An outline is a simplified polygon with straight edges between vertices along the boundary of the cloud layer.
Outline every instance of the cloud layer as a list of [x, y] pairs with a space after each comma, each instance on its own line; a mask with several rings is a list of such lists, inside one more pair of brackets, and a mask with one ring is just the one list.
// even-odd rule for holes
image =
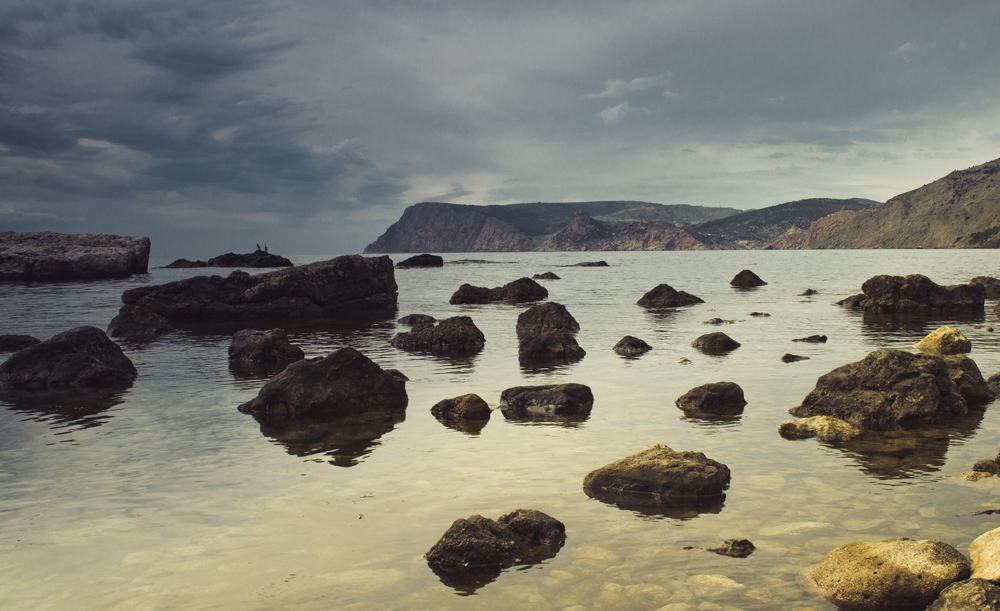
[[990, 25], [1000, 22], [1000, 4], [985, 1], [943, 6], [884, 3], [739, 2], [735, 0], [505, 3], [382, 1], [7, 0], [0, 10], [0, 229], [116, 232], [153, 236], [154, 254], [205, 257], [265, 242], [285, 254], [358, 252], [411, 204], [427, 199], [471, 203], [627, 199], [754, 208], [807, 197], [892, 197], [950, 172], [999, 157], [1000, 43]]

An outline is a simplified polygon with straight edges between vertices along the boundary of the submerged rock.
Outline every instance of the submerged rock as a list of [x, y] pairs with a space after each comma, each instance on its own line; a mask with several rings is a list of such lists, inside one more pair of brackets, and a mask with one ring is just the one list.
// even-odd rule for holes
[[750, 270], [745, 269], [738, 273], [730, 282], [731, 285], [737, 288], [754, 288], [768, 284], [760, 278], [755, 273]]
[[996, 528], [985, 533], [976, 538], [969, 546], [969, 556], [971, 561], [972, 578], [996, 581], [1000, 580], [1000, 528]]
[[676, 406], [688, 414], [706, 414], [729, 415], [742, 414], [746, 403], [742, 389], [738, 384], [731, 382], [719, 382], [701, 385], [690, 390], [675, 401]]
[[926, 540], [916, 541], [903, 536], [874, 543], [855, 542], [840, 546], [827, 554], [811, 572], [811, 577], [833, 604], [858, 611], [885, 611], [923, 609], [935, 601], [944, 589], [955, 582], [967, 579], [970, 574], [970, 563], [953, 547], [943, 542]]
[[701, 336], [694, 340], [690, 345], [705, 354], [714, 355], [722, 355], [738, 348], [741, 344], [722, 332], [713, 332]]
[[812, 335], [807, 337], [795, 339], [791, 340], [795, 342], [816, 343], [826, 343], [828, 338], [824, 335]]
[[51, 232], [7, 232], [0, 232], [0, 281], [15, 281], [20, 282], [89, 280], [126, 277], [136, 274], [147, 273], [151, 243], [148, 237], [104, 234], [67, 234]]
[[428, 352], [433, 354], [446, 355], [470, 355], [479, 352], [485, 346], [485, 336], [469, 316], [456, 316], [441, 321], [437, 324], [427, 324], [417, 325], [409, 332], [400, 332], [390, 340], [390, 344], [394, 347], [410, 351]]
[[836, 441], [852, 439], [862, 435], [863, 431], [846, 421], [826, 416], [815, 416], [791, 421], [787, 421], [779, 425], [779, 434], [786, 439], [798, 439], [815, 438], [821, 441]]
[[151, 340], [172, 331], [173, 327], [169, 320], [155, 313], [135, 305], [125, 305], [120, 309], [119, 314], [114, 317], [108, 327], [107, 332], [109, 336], [133, 341]]
[[137, 377], [137, 371], [132, 362], [112, 340], [101, 330], [92, 326], [82, 326], [68, 330], [42, 342], [24, 348], [11, 355], [0, 367], [0, 391], [28, 391], [67, 388], [105, 388], [130, 386]]
[[38, 344], [41, 340], [29, 335], [19, 334], [6, 334], [0, 336], [0, 352], [15, 352], [32, 345]]
[[807, 288], [804, 292], [799, 294], [798, 296], [811, 296], [819, 293], [815, 290], [810, 288]]
[[641, 339], [627, 335], [617, 342], [613, 348], [614, 352], [622, 356], [631, 357], [637, 357], [652, 349], [650, 345]]
[[744, 558], [750, 556], [755, 549], [754, 544], [748, 540], [744, 539], [727, 539], [719, 548], [710, 548], [707, 550], [718, 554], [738, 558]]
[[403, 268], [401, 269], [420, 267], [443, 267], [444, 264], [443, 257], [438, 255], [426, 254], [421, 254], [406, 259], [396, 264], [396, 268]]
[[705, 302], [698, 297], [682, 291], [678, 291], [666, 284], [660, 284], [649, 291], [640, 298], [636, 305], [652, 309], [681, 307]]
[[925, 276], [918, 274], [904, 276], [876, 275], [862, 284], [863, 293], [840, 301], [838, 304], [878, 313], [954, 311], [983, 312], [986, 291], [982, 284], [973, 284], [946, 286], [938, 285]]
[[236, 332], [228, 349], [228, 359], [230, 364], [237, 367], [278, 366], [285, 366], [290, 363], [303, 359], [305, 355], [302, 349], [290, 343], [286, 330], [279, 328], [269, 330], [245, 329]]
[[593, 406], [594, 397], [590, 388], [586, 385], [573, 383], [533, 386], [523, 386], [508, 388], [501, 393], [500, 406], [504, 417], [514, 420], [527, 419], [546, 419], [562, 417], [588, 417]]
[[780, 357], [780, 360], [785, 363], [789, 363], [801, 361], [805, 360], [809, 360], [809, 357], [805, 356], [786, 353]]
[[971, 343], [963, 333], [953, 326], [944, 325], [927, 335], [913, 347], [926, 354], [942, 356], [947, 355], [962, 354], [971, 352]]
[[257, 397], [239, 406], [241, 412], [262, 416], [268, 420], [278, 422], [303, 416], [321, 417], [350, 416], [372, 412], [405, 410], [408, 401], [404, 379], [382, 368], [355, 349], [345, 346], [326, 356], [294, 362], [269, 380], [261, 389]]

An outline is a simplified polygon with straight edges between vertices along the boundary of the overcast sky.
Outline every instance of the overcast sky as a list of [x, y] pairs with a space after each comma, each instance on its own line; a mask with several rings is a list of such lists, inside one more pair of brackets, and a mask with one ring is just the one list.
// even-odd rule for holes
[[258, 242], [283, 255], [358, 253], [414, 203], [427, 200], [474, 204], [546, 201], [635, 200], [751, 209], [811, 197], [887, 199], [947, 174], [1000, 157], [1000, 1], [975, 1], [547, 0], [0, 0], [0, 229], [119, 233], [152, 237], [154, 256], [204, 258], [229, 251], [248, 252]]

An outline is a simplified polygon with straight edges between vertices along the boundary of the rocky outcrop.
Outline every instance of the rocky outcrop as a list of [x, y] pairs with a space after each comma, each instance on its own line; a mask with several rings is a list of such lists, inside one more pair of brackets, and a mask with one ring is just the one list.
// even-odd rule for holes
[[239, 320], [269, 318], [315, 319], [334, 318], [347, 312], [395, 310], [397, 301], [397, 291], [392, 262], [387, 256], [367, 258], [355, 254], [333, 259], [256, 275], [236, 270], [228, 276], [200, 276], [180, 281], [128, 290], [122, 296], [123, 304], [139, 306], [172, 321], [191, 320]]
[[147, 272], [151, 243], [148, 237], [101, 234], [65, 234], [50, 232], [8, 232], [0, 232], [0, 281], [15, 281], [19, 282], [89, 280], [126, 277]]
[[469, 316], [456, 316], [441, 321], [437, 324], [423, 324], [415, 325], [411, 331], [399, 333], [390, 340], [390, 344], [394, 347], [409, 351], [424, 352], [442, 355], [471, 355], [481, 351], [485, 344], [485, 336]]
[[916, 541], [903, 536], [874, 543], [855, 542], [840, 546], [827, 554], [811, 572], [810, 576], [823, 591], [829, 601], [841, 607], [859, 611], [886, 611], [923, 609], [935, 601], [944, 589], [953, 583], [967, 579], [970, 574], [970, 565], [963, 555], [953, 547], [943, 542], [926, 540]]
[[971, 284], [947, 286], [940, 286], [925, 276], [918, 274], [913, 274], [905, 277], [885, 275], [874, 276], [863, 283], [862, 288], [863, 293], [838, 302], [838, 304], [878, 313], [931, 312], [942, 311], [983, 312], [985, 297], [985, 288], [980, 284]]
[[254, 252], [241, 254], [229, 253], [210, 258], [208, 261], [181, 259], [176, 260], [164, 267], [168, 268], [199, 268], [210, 267], [233, 268], [269, 268], [290, 267], [294, 264], [285, 257], [258, 249]]
[[290, 342], [286, 330], [279, 328], [267, 330], [245, 329], [236, 332], [228, 349], [228, 359], [231, 366], [236, 367], [283, 367], [295, 361], [302, 360], [305, 356], [303, 350]]
[[588, 495], [603, 501], [622, 506], [638, 505], [674, 507], [694, 511], [719, 509], [724, 498], [724, 491], [729, 487], [731, 475], [728, 466], [708, 458], [701, 452], [676, 451], [662, 444], [656, 444], [646, 450], [611, 463], [589, 473], [584, 479], [583, 487]]
[[882, 349], [872, 352], [860, 361], [843, 365], [820, 377], [814, 390], [810, 392], [799, 406], [791, 409], [790, 413], [796, 417], [829, 416], [846, 421], [863, 430], [889, 430], [903, 424], [911, 425], [939, 421], [966, 414], [967, 403], [953, 380], [947, 362], [940, 357], [891, 349]]
[[689, 415], [707, 414], [712, 415], [731, 415], [742, 414], [746, 403], [743, 390], [738, 384], [731, 382], [718, 382], [705, 384], [691, 389], [675, 401], [676, 406]]
[[504, 417], [513, 420], [546, 420], [556, 418], [585, 418], [590, 415], [594, 401], [593, 393], [587, 385], [574, 383], [512, 387], [501, 392], [500, 407]]
[[627, 335], [617, 342], [613, 348], [614, 352], [622, 356], [629, 357], [637, 357], [653, 349], [650, 345], [641, 339]]
[[533, 306], [519, 315], [516, 325], [516, 331], [519, 342], [518, 354], [520, 365], [525, 366], [571, 363], [580, 360], [587, 353], [578, 344], [574, 335], [579, 329], [579, 324], [562, 304], [550, 302]]
[[469, 304], [484, 304], [499, 301], [510, 303], [527, 303], [544, 300], [548, 295], [548, 291], [531, 278], [524, 277], [501, 286], [491, 289], [464, 284], [453, 294], [449, 301], [452, 305]]
[[107, 328], [108, 336], [131, 341], [146, 341], [154, 339], [173, 330], [173, 327], [167, 319], [157, 314], [136, 305], [125, 305], [120, 309], [119, 314], [114, 317]]
[[730, 281], [730, 285], [737, 288], [748, 289], [766, 285], [764, 281], [752, 271], [748, 269], [745, 269], [740, 272]]
[[636, 304], [640, 306], [652, 309], [656, 309], [680, 307], [704, 303], [702, 299], [683, 291], [678, 291], [666, 284], [660, 284], [649, 291], [642, 296]]
[[741, 346], [741, 344], [722, 332], [712, 332], [714, 333], [703, 334], [693, 341], [690, 345], [705, 354], [712, 355], [724, 355]]
[[396, 264], [396, 268], [400, 268], [404, 269], [409, 268], [440, 267], [444, 265], [443, 257], [437, 255], [427, 254], [420, 254], [406, 259]]
[[6, 334], [0, 336], [0, 352], [15, 352], [32, 345], [38, 344], [41, 340], [29, 335], [19, 334]]
[[518, 316], [516, 324], [516, 332], [518, 337], [523, 337], [531, 335], [541, 335], [556, 332], [565, 332], [574, 333], [580, 330], [580, 325], [569, 312], [564, 305], [554, 302], [549, 302], [530, 307]]
[[272, 378], [261, 389], [257, 397], [239, 406], [239, 410], [270, 422], [280, 422], [301, 417], [334, 417], [353, 416], [372, 412], [405, 410], [408, 400], [405, 388], [405, 380], [397, 374], [385, 370], [355, 349], [344, 346], [327, 356], [294, 362]]
[[100, 329], [90, 326], [80, 326], [58, 334], [47, 340], [19, 350], [9, 357], [0, 367], [0, 392], [11, 392], [69, 388], [92, 388], [129, 387], [139, 375], [132, 362], [112, 340]]

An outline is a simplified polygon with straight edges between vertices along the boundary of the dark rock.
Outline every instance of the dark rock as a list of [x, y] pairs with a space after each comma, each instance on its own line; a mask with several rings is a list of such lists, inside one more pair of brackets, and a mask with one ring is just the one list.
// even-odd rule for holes
[[796, 355], [790, 353], [786, 353], [780, 357], [780, 360], [785, 363], [789, 363], [801, 361], [810, 359], [806, 356]]
[[512, 566], [518, 558], [518, 537], [510, 528], [495, 521], [477, 514], [465, 519], [455, 520], [449, 528], [424, 556], [429, 564], [472, 566], [498, 566], [504, 568]]
[[516, 332], [519, 338], [531, 335], [542, 335], [557, 331], [562, 331], [574, 333], [580, 329], [579, 324], [563, 305], [555, 302], [549, 302], [530, 307], [519, 315], [516, 324]]
[[961, 354], [943, 356], [947, 365], [950, 376], [957, 386], [960, 393], [967, 403], [969, 407], [980, 406], [993, 400], [995, 396], [984, 379], [977, 365], [973, 360]]
[[396, 264], [396, 268], [430, 267], [443, 267], [444, 264], [443, 257], [437, 255], [427, 254], [421, 254], [409, 258]]
[[730, 282], [731, 286], [738, 288], [742, 288], [746, 289], [759, 287], [767, 284], [754, 273], [750, 270], [741, 270]]
[[38, 344], [41, 340], [29, 335], [6, 334], [0, 336], [0, 352], [15, 352], [32, 345]]
[[826, 335], [812, 335], [807, 337], [795, 339], [791, 340], [795, 342], [818, 343], [826, 343], [828, 339]]
[[669, 308], [687, 306], [705, 302], [700, 298], [683, 291], [677, 291], [666, 284], [660, 284], [645, 294], [637, 303], [637, 305], [649, 308]]
[[1000, 587], [993, 583], [984, 579], [969, 579], [953, 583], [943, 590], [933, 604], [926, 608], [926, 611], [1000, 611]]
[[988, 473], [996, 475], [1000, 475], [1000, 464], [994, 459], [981, 459], [974, 464], [971, 471]]
[[971, 571], [969, 561], [953, 547], [940, 541], [916, 541], [903, 536], [874, 543], [855, 542], [840, 546], [827, 554], [811, 572], [811, 578], [822, 589], [828, 600], [839, 607], [860, 611], [898, 611], [914, 609], [923, 609], [935, 601], [943, 590], [954, 582], [968, 579]]
[[294, 362], [272, 378], [261, 388], [258, 397], [239, 406], [241, 412], [263, 416], [270, 422], [278, 422], [308, 415], [315, 417], [351, 416], [376, 411], [404, 411], [408, 401], [404, 380], [388, 372], [353, 348], [343, 347], [327, 356]]
[[995, 396], [1000, 396], [1000, 372], [992, 375], [986, 380], [988, 390]]
[[580, 347], [572, 333], [564, 331], [552, 331], [539, 335], [529, 335], [519, 338], [518, 356], [520, 365], [527, 367], [543, 365], [566, 364], [576, 362], [582, 359], [586, 354], [585, 350]]
[[416, 325], [411, 332], [400, 332], [390, 340], [390, 344], [394, 347], [410, 351], [426, 352], [443, 355], [470, 355], [479, 352], [485, 346], [485, 336], [469, 316], [457, 316], [440, 321], [437, 325], [430, 324]]
[[728, 324], [732, 324], [736, 322], [733, 320], [725, 320], [717, 317], [705, 321], [701, 324], [715, 325]]
[[592, 262], [582, 262], [571, 265], [574, 267], [607, 267], [610, 265], [605, 261], [594, 261]]
[[107, 330], [107, 334], [112, 337], [135, 341], [151, 340], [172, 331], [173, 327], [167, 319], [155, 313], [135, 305], [124, 305], [110, 323]]
[[882, 349], [872, 352], [860, 361], [843, 365], [820, 377], [817, 381], [816, 388], [808, 394], [801, 405], [790, 410], [791, 414], [798, 417], [825, 415], [844, 420], [863, 430], [885, 430], [907, 425], [939, 421], [967, 413], [967, 403], [952, 378], [947, 362], [941, 357], [912, 353], [891, 349]]
[[228, 355], [229, 363], [234, 366], [284, 366], [290, 363], [303, 359], [305, 355], [301, 348], [292, 344], [288, 338], [287, 332], [283, 329], [276, 328], [264, 331], [253, 329], [244, 329], [236, 332], [228, 349]]
[[652, 349], [650, 345], [641, 339], [627, 335], [617, 342], [613, 348], [614, 352], [622, 356], [633, 357], [639, 356]]
[[94, 388], [129, 387], [137, 377], [137, 371], [132, 362], [112, 340], [100, 329], [90, 326], [81, 326], [61, 333], [47, 340], [15, 352], [0, 367], [0, 390], [14, 392], [22, 390], [35, 390], [69, 388]]
[[265, 268], [292, 267], [293, 263], [285, 257], [259, 250], [243, 254], [228, 253], [211, 258], [207, 261], [191, 261], [187, 259], [179, 259], [165, 266], [167, 268], [203, 268], [207, 267], [242, 268], [252, 268], [256, 269]]
[[770, 314], [765, 312], [756, 312], [750, 312], [749, 316], [754, 317], [770, 317]]
[[817, 291], [813, 289], [809, 288], [804, 291], [804, 292], [799, 294], [799, 296], [811, 296], [819, 293]]
[[984, 287], [986, 299], [1000, 299], [1000, 280], [994, 277], [984, 276], [977, 276], [970, 280], [969, 284], [980, 284]]
[[675, 401], [678, 408], [689, 414], [721, 414], [728, 415], [741, 414], [746, 404], [742, 387], [732, 382], [718, 382], [701, 385], [690, 390]]
[[862, 286], [863, 293], [838, 302], [838, 304], [879, 313], [953, 311], [983, 312], [986, 291], [982, 284], [972, 284], [948, 286], [940, 286], [921, 274], [903, 276], [878, 275], [868, 279]]
[[705, 354], [714, 355], [719, 355], [727, 353], [738, 348], [741, 344], [737, 342], [722, 332], [712, 332], [714, 333], [704, 334], [693, 341], [690, 345]]
[[103, 234], [66, 234], [51, 232], [7, 232], [0, 232], [0, 281], [62, 281], [119, 278], [147, 272], [151, 241], [146, 237]]
[[594, 401], [593, 393], [588, 386], [574, 383], [548, 385], [511, 387], [501, 393], [500, 404], [501, 410], [505, 418], [516, 420], [525, 419], [547, 419], [555, 417], [589, 417]]
[[720, 502], [730, 483], [730, 469], [725, 465], [708, 458], [701, 452], [675, 451], [661, 444], [656, 444], [648, 449], [604, 466], [589, 473], [584, 479], [583, 486], [587, 494], [605, 502], [633, 504], [642, 496], [649, 505], [689, 506], [695, 511], [699, 511], [699, 500]]
[[426, 324], [432, 324], [438, 321], [432, 316], [424, 314], [410, 314], [399, 319], [398, 322], [412, 326]]
[[484, 287], [477, 287], [466, 283], [461, 285], [457, 291], [450, 298], [449, 303], [454, 305], [467, 304], [486, 304], [491, 302], [491, 289]]
[[524, 277], [508, 283], [501, 287], [491, 289], [490, 296], [492, 301], [502, 301], [510, 303], [526, 303], [545, 300], [548, 296], [547, 290], [531, 278]]
[[546, 273], [536, 274], [533, 277], [533, 279], [537, 279], [556, 280], [561, 279], [559, 276], [552, 272], [544, 272]]
[[440, 401], [431, 407], [431, 413], [439, 420], [489, 420], [491, 413], [489, 406], [483, 398], [471, 393], [457, 397]]
[[754, 544], [748, 540], [744, 539], [727, 539], [719, 548], [710, 548], [707, 550], [718, 554], [738, 558], [745, 558], [752, 554], [755, 549]]
[[288, 318], [309, 319], [335, 317], [351, 311], [394, 310], [397, 302], [397, 290], [391, 259], [387, 256], [367, 258], [355, 254], [253, 276], [245, 272], [235, 271], [228, 276], [201, 276], [161, 285], [133, 289], [123, 292], [122, 301], [127, 305], [137, 305], [173, 321], [186, 320], [240, 320], [260, 318]]
[[[508, 527], [515, 533], [519, 542], [523, 546], [520, 555], [520, 560], [524, 560], [524, 547], [531, 548], [541, 547], [554, 548], [556, 552], [562, 547], [566, 540], [565, 525], [558, 520], [540, 511], [529, 509], [518, 509], [510, 513], [502, 516], [497, 520], [500, 524]], [[556, 554], [552, 554], [546, 557], [551, 557]], [[539, 561], [537, 558], [531, 561]]]

